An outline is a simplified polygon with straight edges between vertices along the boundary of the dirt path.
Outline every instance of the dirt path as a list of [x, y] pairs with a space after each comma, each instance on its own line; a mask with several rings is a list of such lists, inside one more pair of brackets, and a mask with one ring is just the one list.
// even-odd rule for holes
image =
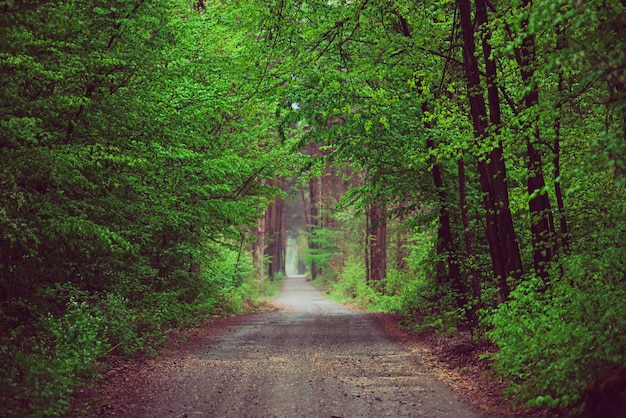
[[113, 384], [103, 395], [111, 399], [87, 414], [116, 417], [456, 417], [463, 418], [480, 417], [453, 395], [447, 387], [431, 376], [412, 351], [406, 349], [398, 339], [386, 331], [384, 324], [376, 315], [353, 311], [327, 300], [301, 277], [292, 277], [285, 281], [280, 297], [274, 301], [283, 310], [276, 312], [242, 316], [217, 332], [201, 333], [190, 340], [181, 349], [149, 362], [134, 373], [108, 376]]

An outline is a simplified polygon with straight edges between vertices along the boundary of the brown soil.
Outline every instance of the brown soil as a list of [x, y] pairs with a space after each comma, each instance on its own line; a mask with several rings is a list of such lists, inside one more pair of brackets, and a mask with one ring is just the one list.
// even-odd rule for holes
[[102, 379], [75, 393], [72, 416], [158, 417], [247, 416], [377, 417], [384, 416], [448, 417], [559, 417], [549, 413], [528, 411], [512, 412], [502, 397], [503, 384], [488, 373], [489, 365], [480, 355], [494, 350], [489, 345], [477, 343], [464, 334], [444, 337], [433, 334], [410, 334], [397, 326], [400, 319], [397, 315], [364, 313], [327, 301], [302, 278], [291, 278], [286, 281], [280, 298], [259, 313], [217, 319], [193, 330], [171, 336], [161, 355], [155, 358], [131, 360], [111, 357], [101, 370]]

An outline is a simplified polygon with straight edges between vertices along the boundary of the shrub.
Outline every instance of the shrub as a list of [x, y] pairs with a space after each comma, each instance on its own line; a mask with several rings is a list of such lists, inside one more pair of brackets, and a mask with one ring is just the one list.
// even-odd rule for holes
[[495, 355], [497, 371], [510, 382], [508, 392], [515, 397], [518, 403], [525, 402], [527, 406], [534, 407], [544, 406], [565, 408], [578, 404], [585, 389], [602, 372], [614, 365], [624, 366], [626, 361], [623, 355], [626, 349], [626, 295], [623, 287], [611, 283], [600, 277], [595, 277], [582, 286], [563, 279], [547, 289], [543, 280], [533, 276], [521, 284], [512, 292], [510, 301], [499, 306], [488, 320], [493, 328], [487, 335], [500, 347]]
[[[64, 285], [63, 291], [69, 290], [71, 294], [63, 314], [49, 314], [41, 316], [37, 323], [30, 328], [22, 326], [16, 328], [0, 342], [0, 365], [6, 373], [0, 382], [1, 390], [0, 401], [4, 406], [6, 414], [12, 416], [30, 415], [35, 416], [57, 416], [65, 414], [69, 406], [69, 396], [74, 388], [82, 382], [84, 378], [91, 376], [97, 359], [108, 347], [105, 336], [107, 329], [106, 320], [97, 306], [92, 305], [86, 297], [86, 293]], [[61, 288], [55, 288], [50, 293], [58, 293]]]
[[375, 304], [378, 294], [375, 290], [370, 287], [366, 282], [365, 273], [365, 266], [360, 262], [347, 261], [342, 272], [339, 273], [339, 279], [332, 285], [332, 290], [341, 297], [351, 299], [358, 305], [362, 307], [368, 308]]

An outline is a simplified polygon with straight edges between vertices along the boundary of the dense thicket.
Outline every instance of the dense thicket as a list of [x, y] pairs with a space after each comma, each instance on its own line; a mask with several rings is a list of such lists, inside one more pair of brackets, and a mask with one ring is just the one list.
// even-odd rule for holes
[[[470, 327], [498, 345], [496, 368], [508, 380], [517, 400], [533, 406], [583, 407], [583, 390], [609, 375], [614, 383], [624, 367], [626, 310], [620, 302], [626, 295], [625, 234], [626, 90], [626, 3], [617, 1], [522, 0], [510, 2], [477, 0], [417, 2], [403, 1], [273, 1], [263, 13], [262, 33], [277, 64], [273, 69], [284, 90], [282, 127], [307, 126], [292, 133], [326, 152], [317, 154], [319, 164], [347, 163], [362, 182], [345, 197], [363, 214], [356, 222], [349, 211], [338, 217], [333, 231], [325, 227], [326, 247], [348, 248], [343, 233], [357, 227], [360, 237], [380, 236], [370, 209], [384, 209], [388, 217], [403, 220], [415, 245], [404, 239], [406, 264], [369, 288], [356, 284], [355, 276], [371, 281], [371, 256], [380, 249], [352, 239], [358, 254], [349, 258], [342, 249], [337, 287], [354, 295], [363, 293], [375, 298], [370, 288], [389, 293], [389, 282], [404, 276], [404, 311], [428, 324], [447, 328]], [[403, 240], [400, 232], [385, 238], [386, 245]], [[380, 238], [372, 241], [380, 248]]]
[[264, 180], [275, 176], [284, 160], [267, 125], [274, 112], [253, 96], [260, 84], [254, 74], [260, 59], [247, 40], [247, 16], [229, 6], [173, 0], [145, 1], [56, 1], [0, 1], [0, 369], [0, 402], [4, 414], [20, 416], [31, 414], [57, 415], [66, 411], [68, 393], [103, 355], [149, 351], [161, 340], [165, 329], [236, 304], [236, 290], [253, 270], [244, 245], [273, 192]]

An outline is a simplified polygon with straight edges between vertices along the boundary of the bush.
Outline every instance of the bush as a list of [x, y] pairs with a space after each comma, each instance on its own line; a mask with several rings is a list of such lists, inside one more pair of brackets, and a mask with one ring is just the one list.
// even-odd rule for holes
[[[337, 280], [329, 284], [322, 283], [322, 286], [328, 288], [333, 295], [341, 301], [349, 300], [353, 302], [357, 305], [368, 310], [386, 312], [396, 312], [401, 310], [401, 297], [396, 294], [381, 294], [366, 283], [365, 272], [365, 267], [361, 262], [347, 261], [342, 272], [339, 273]], [[386, 279], [381, 280], [380, 285], [381, 289], [394, 288], [398, 285], [397, 277], [393, 277], [389, 286]], [[402, 293], [399, 286], [395, 292]]]
[[[108, 346], [106, 340], [107, 322], [99, 308], [93, 305], [85, 298], [87, 294], [69, 286], [64, 286], [63, 291], [71, 291], [64, 314], [52, 314], [42, 315], [36, 324], [30, 328], [23, 326], [16, 328], [0, 342], [0, 365], [6, 373], [0, 382], [1, 391], [0, 400], [8, 416], [32, 415], [37, 416], [57, 416], [65, 414], [69, 406], [69, 396], [74, 388], [86, 378], [91, 376], [97, 358], [107, 350]], [[59, 293], [59, 287], [49, 293]]]
[[13, 300], [10, 313], [0, 309], [0, 367], [5, 371], [0, 378], [0, 402], [5, 416], [61, 416], [67, 413], [71, 392], [86, 379], [93, 377], [96, 363], [112, 353], [130, 357], [139, 351], [146, 355], [155, 355], [159, 345], [166, 341], [169, 331], [196, 322], [200, 318], [220, 312], [235, 312], [243, 309], [249, 300], [266, 291], [253, 284], [251, 256], [224, 248], [207, 268], [194, 275], [179, 270], [172, 279], [177, 285], [157, 291], [147, 285], [126, 289], [133, 298], [109, 291], [88, 292], [71, 283], [63, 283], [41, 290], [34, 301]]
[[626, 362], [623, 354], [626, 350], [626, 307], [623, 302], [626, 298], [624, 287], [610, 283], [601, 277], [595, 277], [583, 286], [562, 279], [547, 290], [544, 282], [536, 277], [530, 277], [512, 292], [510, 301], [499, 306], [488, 320], [493, 328], [487, 335], [500, 347], [495, 356], [497, 371], [510, 382], [508, 391], [520, 403], [524, 402], [530, 407], [544, 406], [565, 408], [578, 404], [586, 387], [600, 374], [613, 366], [625, 366]]
[[366, 283], [365, 270], [365, 266], [360, 263], [347, 261], [337, 280], [334, 284], [332, 288], [340, 296], [354, 300], [360, 305], [367, 304], [371, 301], [375, 292]]
[[437, 285], [433, 279], [416, 279], [406, 287], [406, 289], [400, 300], [400, 312], [406, 318], [405, 321], [409, 327], [416, 331], [433, 330], [445, 332], [455, 332], [457, 328], [465, 319], [464, 310], [452, 308], [455, 306], [454, 293], [448, 285], [441, 284]]

